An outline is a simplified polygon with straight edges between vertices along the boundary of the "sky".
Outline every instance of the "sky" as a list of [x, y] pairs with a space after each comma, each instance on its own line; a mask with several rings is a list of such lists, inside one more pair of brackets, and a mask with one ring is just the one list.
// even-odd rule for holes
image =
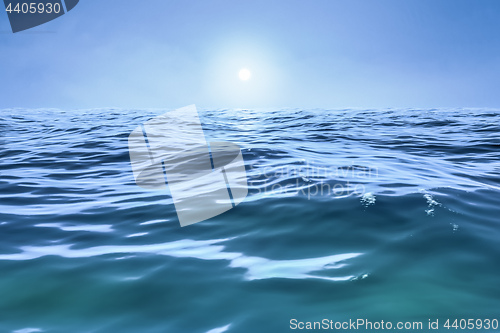
[[[229, 0], [153, 0], [141, 1], [119, 0], [81, 0], [73, 10], [57, 19], [30, 30], [12, 34], [6, 12], [0, 12], [0, 108], [22, 107], [33, 108], [83, 108], [106, 107], [139, 108], [175, 108], [193, 104], [203, 108], [235, 108], [302, 107], [307, 108], [384, 107], [412, 107], [423, 108], [446, 107], [500, 107], [500, 1], [492, 0]], [[251, 71], [251, 78], [246, 81], [239, 80], [238, 73], [243, 67]]]

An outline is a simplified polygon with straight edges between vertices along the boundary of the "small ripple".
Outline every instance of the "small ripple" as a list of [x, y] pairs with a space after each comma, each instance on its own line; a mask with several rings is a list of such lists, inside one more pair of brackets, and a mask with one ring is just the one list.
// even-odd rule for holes
[[376, 198], [374, 194], [370, 192], [364, 194], [361, 199], [361, 203], [366, 207], [371, 206], [369, 205], [374, 205], [376, 201]]
[[230, 328], [231, 324], [228, 324], [228, 325], [221, 327], [212, 329], [206, 332], [207, 333], [221, 333], [225, 332]]
[[55, 228], [59, 229], [63, 231], [83, 231], [96, 232], [105, 233], [112, 232], [114, 231], [112, 225], [73, 225], [58, 223], [44, 223], [40, 224], [33, 225], [36, 227], [51, 228]]
[[128, 238], [139, 237], [143, 236], [148, 235], [148, 232], [142, 232], [140, 233], [136, 233], [128, 235], [125, 237]]
[[25, 328], [17, 330], [16, 330], [11, 333], [28, 333], [43, 332], [43, 330], [39, 328]]

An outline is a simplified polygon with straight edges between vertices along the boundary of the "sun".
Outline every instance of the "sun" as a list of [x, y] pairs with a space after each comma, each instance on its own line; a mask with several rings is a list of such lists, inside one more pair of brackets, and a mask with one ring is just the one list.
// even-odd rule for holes
[[251, 72], [248, 69], [244, 68], [240, 70], [238, 75], [240, 79], [240, 80], [245, 81], [249, 80], [251, 76]]

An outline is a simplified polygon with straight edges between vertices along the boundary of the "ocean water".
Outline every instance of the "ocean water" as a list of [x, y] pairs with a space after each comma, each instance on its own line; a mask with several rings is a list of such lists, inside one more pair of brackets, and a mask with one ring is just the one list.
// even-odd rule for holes
[[135, 127], [167, 110], [100, 109], [96, 110], [7, 109], [0, 112], [0, 332], [114, 333], [185, 332], [192, 333], [253, 332], [291, 332], [290, 321], [344, 321], [360, 319], [399, 322], [439, 320], [441, 325], [448, 319], [500, 319], [500, 111], [479, 109], [279, 110], [199, 110], [207, 140], [228, 141], [241, 145], [248, 176], [249, 194], [245, 201], [225, 214], [181, 229], [168, 191], [146, 191], [134, 184], [126, 138]]

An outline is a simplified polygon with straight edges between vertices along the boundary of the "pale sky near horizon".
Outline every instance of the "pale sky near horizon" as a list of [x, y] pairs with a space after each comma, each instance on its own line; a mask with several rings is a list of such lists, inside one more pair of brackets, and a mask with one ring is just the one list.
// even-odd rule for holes
[[[153, 107], [176, 108], [191, 104], [204, 108], [304, 107], [309, 108], [378, 107], [500, 107], [500, 0], [304, 0], [272, 1], [156, 0], [140, 1], [118, 0], [82, 0], [72, 11], [53, 21], [25, 32], [11, 34], [6, 13], [0, 13], [0, 108], [21, 107], [91, 108], [96, 107], [148, 108]], [[243, 82], [237, 75], [243, 67], [251, 72], [251, 78]]]

